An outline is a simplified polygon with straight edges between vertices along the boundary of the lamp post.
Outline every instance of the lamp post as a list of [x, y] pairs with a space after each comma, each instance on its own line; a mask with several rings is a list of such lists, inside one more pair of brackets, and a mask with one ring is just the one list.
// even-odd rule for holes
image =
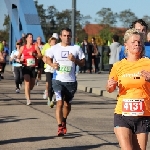
[[76, 14], [75, 16], [76, 10], [76, 0], [72, 0], [72, 16], [71, 21], [72, 19], [71, 23], [72, 31], [72, 44], [76, 43], [75, 42], [75, 32], [76, 18]]

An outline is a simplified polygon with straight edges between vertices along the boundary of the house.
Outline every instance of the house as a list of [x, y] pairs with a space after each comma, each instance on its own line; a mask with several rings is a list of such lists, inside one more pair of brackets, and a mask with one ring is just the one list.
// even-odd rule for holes
[[[85, 31], [88, 36], [92, 36], [99, 35], [100, 31], [104, 29], [105, 27], [105, 25], [99, 24], [87, 24], [84, 28]], [[114, 33], [118, 33], [118, 35], [123, 36], [125, 32], [127, 29], [128, 28], [116, 27], [111, 27], [112, 32]]]

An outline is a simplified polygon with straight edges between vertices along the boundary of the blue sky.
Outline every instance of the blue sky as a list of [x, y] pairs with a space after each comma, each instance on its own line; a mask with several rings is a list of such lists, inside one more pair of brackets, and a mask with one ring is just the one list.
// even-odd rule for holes
[[[145, 14], [146, 15], [150, 16], [150, 0], [76, 0], [77, 2], [77, 10], [80, 10], [81, 14], [85, 15], [83, 16], [89, 15], [93, 18], [91, 21], [91, 23], [95, 23], [94, 21], [97, 17], [96, 12], [97, 12], [103, 8], [111, 8], [112, 11], [115, 12], [119, 13], [120, 12], [127, 9], [131, 9], [131, 11], [135, 13], [135, 14], [138, 18], [142, 18]], [[44, 8], [46, 8], [49, 6], [53, 5], [60, 11], [67, 9], [71, 9], [72, 7], [72, 0], [38, 0], [38, 3], [44, 5]], [[7, 11], [4, 0], [0, 0], [0, 7], [1, 5], [0, 14], [1, 14], [0, 21], [0, 29], [3, 29], [4, 14], [7, 14]]]

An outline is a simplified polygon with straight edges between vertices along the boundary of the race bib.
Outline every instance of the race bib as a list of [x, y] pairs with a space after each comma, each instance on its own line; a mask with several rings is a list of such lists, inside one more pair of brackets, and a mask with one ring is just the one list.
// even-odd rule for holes
[[28, 58], [27, 61], [27, 66], [35, 66], [35, 58]]
[[72, 66], [60, 65], [59, 72], [65, 74], [69, 74], [71, 71]]
[[145, 107], [144, 103], [144, 99], [123, 99], [122, 106], [122, 115], [125, 116], [142, 116], [144, 113], [144, 105]]

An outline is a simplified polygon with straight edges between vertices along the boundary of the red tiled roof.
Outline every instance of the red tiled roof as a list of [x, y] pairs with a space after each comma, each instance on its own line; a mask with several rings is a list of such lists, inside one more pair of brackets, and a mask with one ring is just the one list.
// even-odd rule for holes
[[[89, 35], [98, 35], [100, 32], [104, 27], [104, 25], [96, 24], [87, 24], [84, 28], [85, 32]], [[112, 31], [118, 30], [119, 34], [120, 32], [123, 33], [128, 29], [119, 27], [115, 27], [111, 29], [114, 30]]]

